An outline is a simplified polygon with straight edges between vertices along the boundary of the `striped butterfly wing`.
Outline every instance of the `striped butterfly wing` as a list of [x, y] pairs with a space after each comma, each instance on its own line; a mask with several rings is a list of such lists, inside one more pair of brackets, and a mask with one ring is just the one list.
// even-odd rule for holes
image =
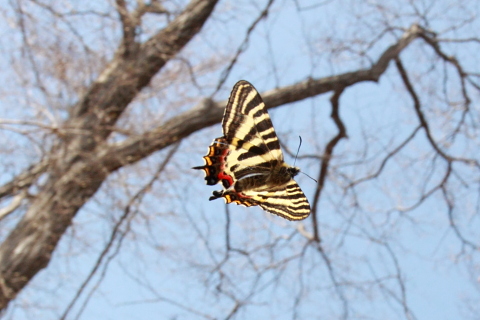
[[210, 186], [221, 182], [225, 190], [214, 191], [210, 201], [223, 197], [227, 203], [234, 203], [249, 206], [259, 206], [269, 212], [290, 220], [299, 220], [304, 219], [310, 214], [310, 206], [307, 199], [293, 177], [299, 172], [298, 168], [291, 167], [284, 163], [280, 145], [264, 103], [256, 89], [248, 81], [239, 81], [234, 87], [226, 107], [222, 124], [224, 136], [216, 139], [209, 148], [209, 153], [204, 157], [205, 165], [193, 168], [204, 170], [206, 175], [205, 179]]
[[308, 217], [311, 211], [309, 203], [306, 197], [295, 180], [291, 179], [287, 183], [287, 184], [274, 187], [269, 190], [257, 191], [253, 190], [249, 190], [242, 192], [245, 196], [256, 201], [261, 208], [268, 212], [272, 213], [289, 220], [302, 220]]
[[266, 173], [270, 171], [272, 166], [283, 163], [283, 156], [277, 136], [274, 130], [273, 125], [263, 101], [256, 89], [247, 81], [241, 80], [234, 86], [227, 105], [225, 111], [222, 125], [225, 138], [230, 147], [230, 152], [225, 166], [228, 173], [238, 180], [248, 175]]
[[285, 163], [278, 139], [265, 105], [257, 90], [248, 81], [239, 81], [234, 87], [225, 111], [222, 125], [226, 141], [229, 145], [229, 152], [225, 162], [225, 172], [236, 181], [234, 191], [230, 192], [236, 194], [235, 201], [229, 201], [248, 206], [257, 205], [269, 212], [290, 220], [299, 220], [304, 219], [310, 214], [310, 206], [307, 199], [297, 183], [292, 178], [299, 170], [295, 168], [294, 172], [288, 172], [287, 168], [291, 168]]

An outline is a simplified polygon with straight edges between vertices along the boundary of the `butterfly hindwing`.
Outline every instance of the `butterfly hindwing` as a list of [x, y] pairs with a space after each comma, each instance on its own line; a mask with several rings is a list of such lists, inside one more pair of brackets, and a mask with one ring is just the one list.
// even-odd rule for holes
[[229, 146], [226, 142], [224, 137], [221, 137], [214, 140], [212, 144], [209, 147], [209, 151], [206, 156], [204, 156], [205, 165], [201, 166], [193, 167], [193, 169], [203, 169], [205, 172], [205, 178], [207, 185], [214, 185], [221, 182], [225, 189], [227, 189], [233, 184], [233, 180], [230, 175], [225, 173], [225, 159], [229, 151]]
[[247, 196], [250, 195], [252, 199], [257, 200], [258, 204], [266, 211], [273, 213], [289, 220], [300, 220], [306, 218], [310, 212], [310, 206], [304, 194], [297, 183], [292, 178], [286, 185], [269, 191], [253, 192], [247, 191], [243, 193]]
[[284, 163], [279, 141], [264, 103], [258, 92], [249, 82], [241, 80], [234, 86], [225, 110], [222, 125], [225, 136], [215, 139], [209, 149], [208, 155], [204, 156], [205, 166], [194, 167], [205, 171], [207, 184], [212, 185], [221, 182], [225, 190], [213, 192], [212, 200], [223, 197], [227, 203], [234, 203], [249, 206], [259, 206], [269, 212], [290, 220], [299, 220], [304, 219], [310, 214], [310, 206], [306, 197], [293, 178], [300, 170], [295, 167], [291, 167]]

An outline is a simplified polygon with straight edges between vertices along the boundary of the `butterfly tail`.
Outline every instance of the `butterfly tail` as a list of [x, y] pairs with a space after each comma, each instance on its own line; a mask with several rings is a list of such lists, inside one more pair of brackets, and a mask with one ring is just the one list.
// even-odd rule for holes
[[229, 150], [228, 145], [224, 137], [220, 137], [215, 139], [211, 145], [209, 146], [209, 150], [206, 156], [204, 156], [205, 165], [193, 167], [192, 169], [203, 170], [205, 171], [205, 179], [207, 185], [214, 185], [221, 182], [223, 186], [227, 189], [233, 184], [233, 180], [231, 176], [225, 174], [224, 169], [225, 163], [225, 159], [228, 154]]

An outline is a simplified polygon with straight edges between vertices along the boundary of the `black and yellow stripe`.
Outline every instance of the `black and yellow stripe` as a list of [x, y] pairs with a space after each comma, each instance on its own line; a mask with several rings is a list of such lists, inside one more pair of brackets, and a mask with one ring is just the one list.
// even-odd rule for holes
[[[234, 203], [249, 206], [258, 205], [265, 210], [289, 220], [298, 220], [305, 219], [310, 213], [310, 206], [306, 197], [293, 178], [300, 170], [285, 164], [279, 141], [264, 103], [258, 92], [249, 82], [243, 80], [238, 82], [233, 89], [226, 107], [222, 124], [224, 136], [216, 139], [210, 148], [208, 154], [204, 157], [206, 165], [196, 169], [204, 169], [207, 175], [206, 179], [208, 184], [223, 182], [225, 190], [214, 192], [210, 200], [223, 197], [227, 203]], [[231, 177], [233, 181], [233, 186], [220, 177]], [[224, 152], [227, 147], [229, 152]]]

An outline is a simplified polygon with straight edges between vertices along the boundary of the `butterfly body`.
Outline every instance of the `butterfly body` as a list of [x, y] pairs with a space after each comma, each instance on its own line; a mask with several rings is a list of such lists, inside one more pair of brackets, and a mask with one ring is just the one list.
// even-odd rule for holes
[[285, 185], [287, 183], [299, 172], [298, 168], [287, 166], [289, 165], [284, 164], [279, 166], [272, 167], [270, 171], [266, 173], [256, 174], [252, 174], [251, 176], [247, 176], [235, 182], [234, 189], [240, 192], [248, 190], [268, 190], [276, 187]]
[[209, 147], [209, 152], [204, 157], [205, 165], [193, 168], [205, 170], [205, 180], [208, 185], [223, 184], [224, 190], [214, 191], [209, 200], [219, 199], [223, 197], [227, 203], [234, 203], [249, 206], [260, 206], [265, 210], [290, 220], [300, 220], [306, 218], [310, 212], [310, 207], [308, 201], [298, 185], [293, 178], [300, 172], [299, 168], [287, 165], [284, 161], [279, 142], [264, 103], [256, 89], [249, 82], [241, 80], [235, 85], [226, 108], [222, 124], [224, 136], [215, 139]]

